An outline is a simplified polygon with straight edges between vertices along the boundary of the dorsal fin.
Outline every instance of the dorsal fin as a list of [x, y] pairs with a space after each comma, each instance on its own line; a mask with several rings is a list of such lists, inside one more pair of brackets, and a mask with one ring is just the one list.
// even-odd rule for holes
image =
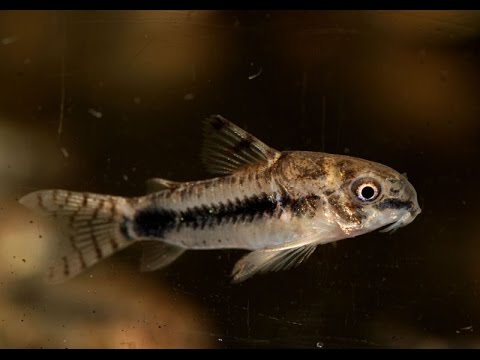
[[204, 164], [209, 172], [213, 174], [226, 175], [232, 174], [249, 165], [263, 163], [267, 164], [275, 162], [279, 158], [280, 154], [277, 150], [271, 148], [253, 136], [229, 121], [220, 115], [212, 115], [205, 120], [204, 125], [204, 142], [201, 157]]
[[166, 179], [158, 178], [151, 178], [146, 181], [146, 193], [148, 194], [168, 189], [173, 189], [177, 188], [180, 184], [179, 182], [171, 181]]

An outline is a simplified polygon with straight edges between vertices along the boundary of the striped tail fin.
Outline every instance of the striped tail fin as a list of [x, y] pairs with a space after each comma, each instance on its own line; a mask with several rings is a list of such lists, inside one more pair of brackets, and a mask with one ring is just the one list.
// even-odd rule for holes
[[103, 259], [135, 242], [129, 236], [128, 225], [134, 211], [126, 198], [88, 193], [73, 192], [62, 190], [45, 190], [31, 193], [21, 198], [19, 202], [26, 207], [55, 217], [56, 222], [65, 233], [62, 238], [58, 256], [48, 272], [46, 280], [50, 283], [57, 283], [62, 282], [79, 274]]

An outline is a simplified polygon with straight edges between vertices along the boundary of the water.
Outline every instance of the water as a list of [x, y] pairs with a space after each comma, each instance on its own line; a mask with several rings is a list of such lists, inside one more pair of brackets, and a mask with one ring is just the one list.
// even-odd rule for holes
[[[171, 347], [297, 347], [301, 348], [400, 347], [478, 347], [480, 250], [478, 223], [479, 89], [478, 77], [480, 22], [479, 12], [321, 12], [248, 12], [184, 11], [82, 12], [0, 12], [1, 24], [0, 89], [0, 347], [103, 347], [112, 348]], [[154, 176], [180, 181], [208, 178], [198, 158], [201, 141], [201, 119], [212, 113], [222, 114], [276, 149], [340, 152], [377, 161], [406, 173], [416, 188], [423, 212], [413, 223], [391, 235], [374, 233], [318, 248], [312, 257], [297, 269], [258, 276], [236, 286], [229, 283], [229, 273], [243, 251], [190, 251], [167, 269], [147, 274], [138, 272], [139, 248], [127, 249], [67, 284], [51, 287], [43, 285], [41, 275], [57, 235], [41, 220], [15, 203], [15, 198], [44, 187], [132, 196], [143, 194], [145, 180]]]

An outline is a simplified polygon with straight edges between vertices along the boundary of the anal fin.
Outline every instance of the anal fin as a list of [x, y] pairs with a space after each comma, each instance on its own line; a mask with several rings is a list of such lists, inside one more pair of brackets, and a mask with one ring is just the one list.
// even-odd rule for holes
[[241, 282], [258, 273], [263, 273], [271, 271], [276, 271], [289, 269], [298, 266], [312, 254], [318, 244], [310, 244], [287, 249], [274, 249], [276, 248], [253, 251], [242, 258], [236, 263], [232, 272], [233, 279], [232, 282], [235, 283]]
[[142, 243], [143, 247], [143, 252], [141, 260], [141, 265], [140, 270], [143, 272], [154, 271], [162, 268], [167, 266], [177, 259], [178, 257], [182, 255], [185, 249], [178, 247], [170, 245], [157, 241], [147, 241]]

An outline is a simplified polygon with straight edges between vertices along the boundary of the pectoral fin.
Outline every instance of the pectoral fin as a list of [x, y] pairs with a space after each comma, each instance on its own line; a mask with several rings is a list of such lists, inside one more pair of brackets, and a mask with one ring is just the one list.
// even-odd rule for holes
[[317, 244], [311, 244], [293, 248], [280, 250], [274, 249], [257, 250], [250, 253], [242, 258], [236, 263], [232, 272], [233, 279], [232, 282], [235, 283], [241, 282], [258, 273], [263, 273], [271, 271], [276, 271], [289, 269], [298, 266], [312, 254], [316, 248]]

